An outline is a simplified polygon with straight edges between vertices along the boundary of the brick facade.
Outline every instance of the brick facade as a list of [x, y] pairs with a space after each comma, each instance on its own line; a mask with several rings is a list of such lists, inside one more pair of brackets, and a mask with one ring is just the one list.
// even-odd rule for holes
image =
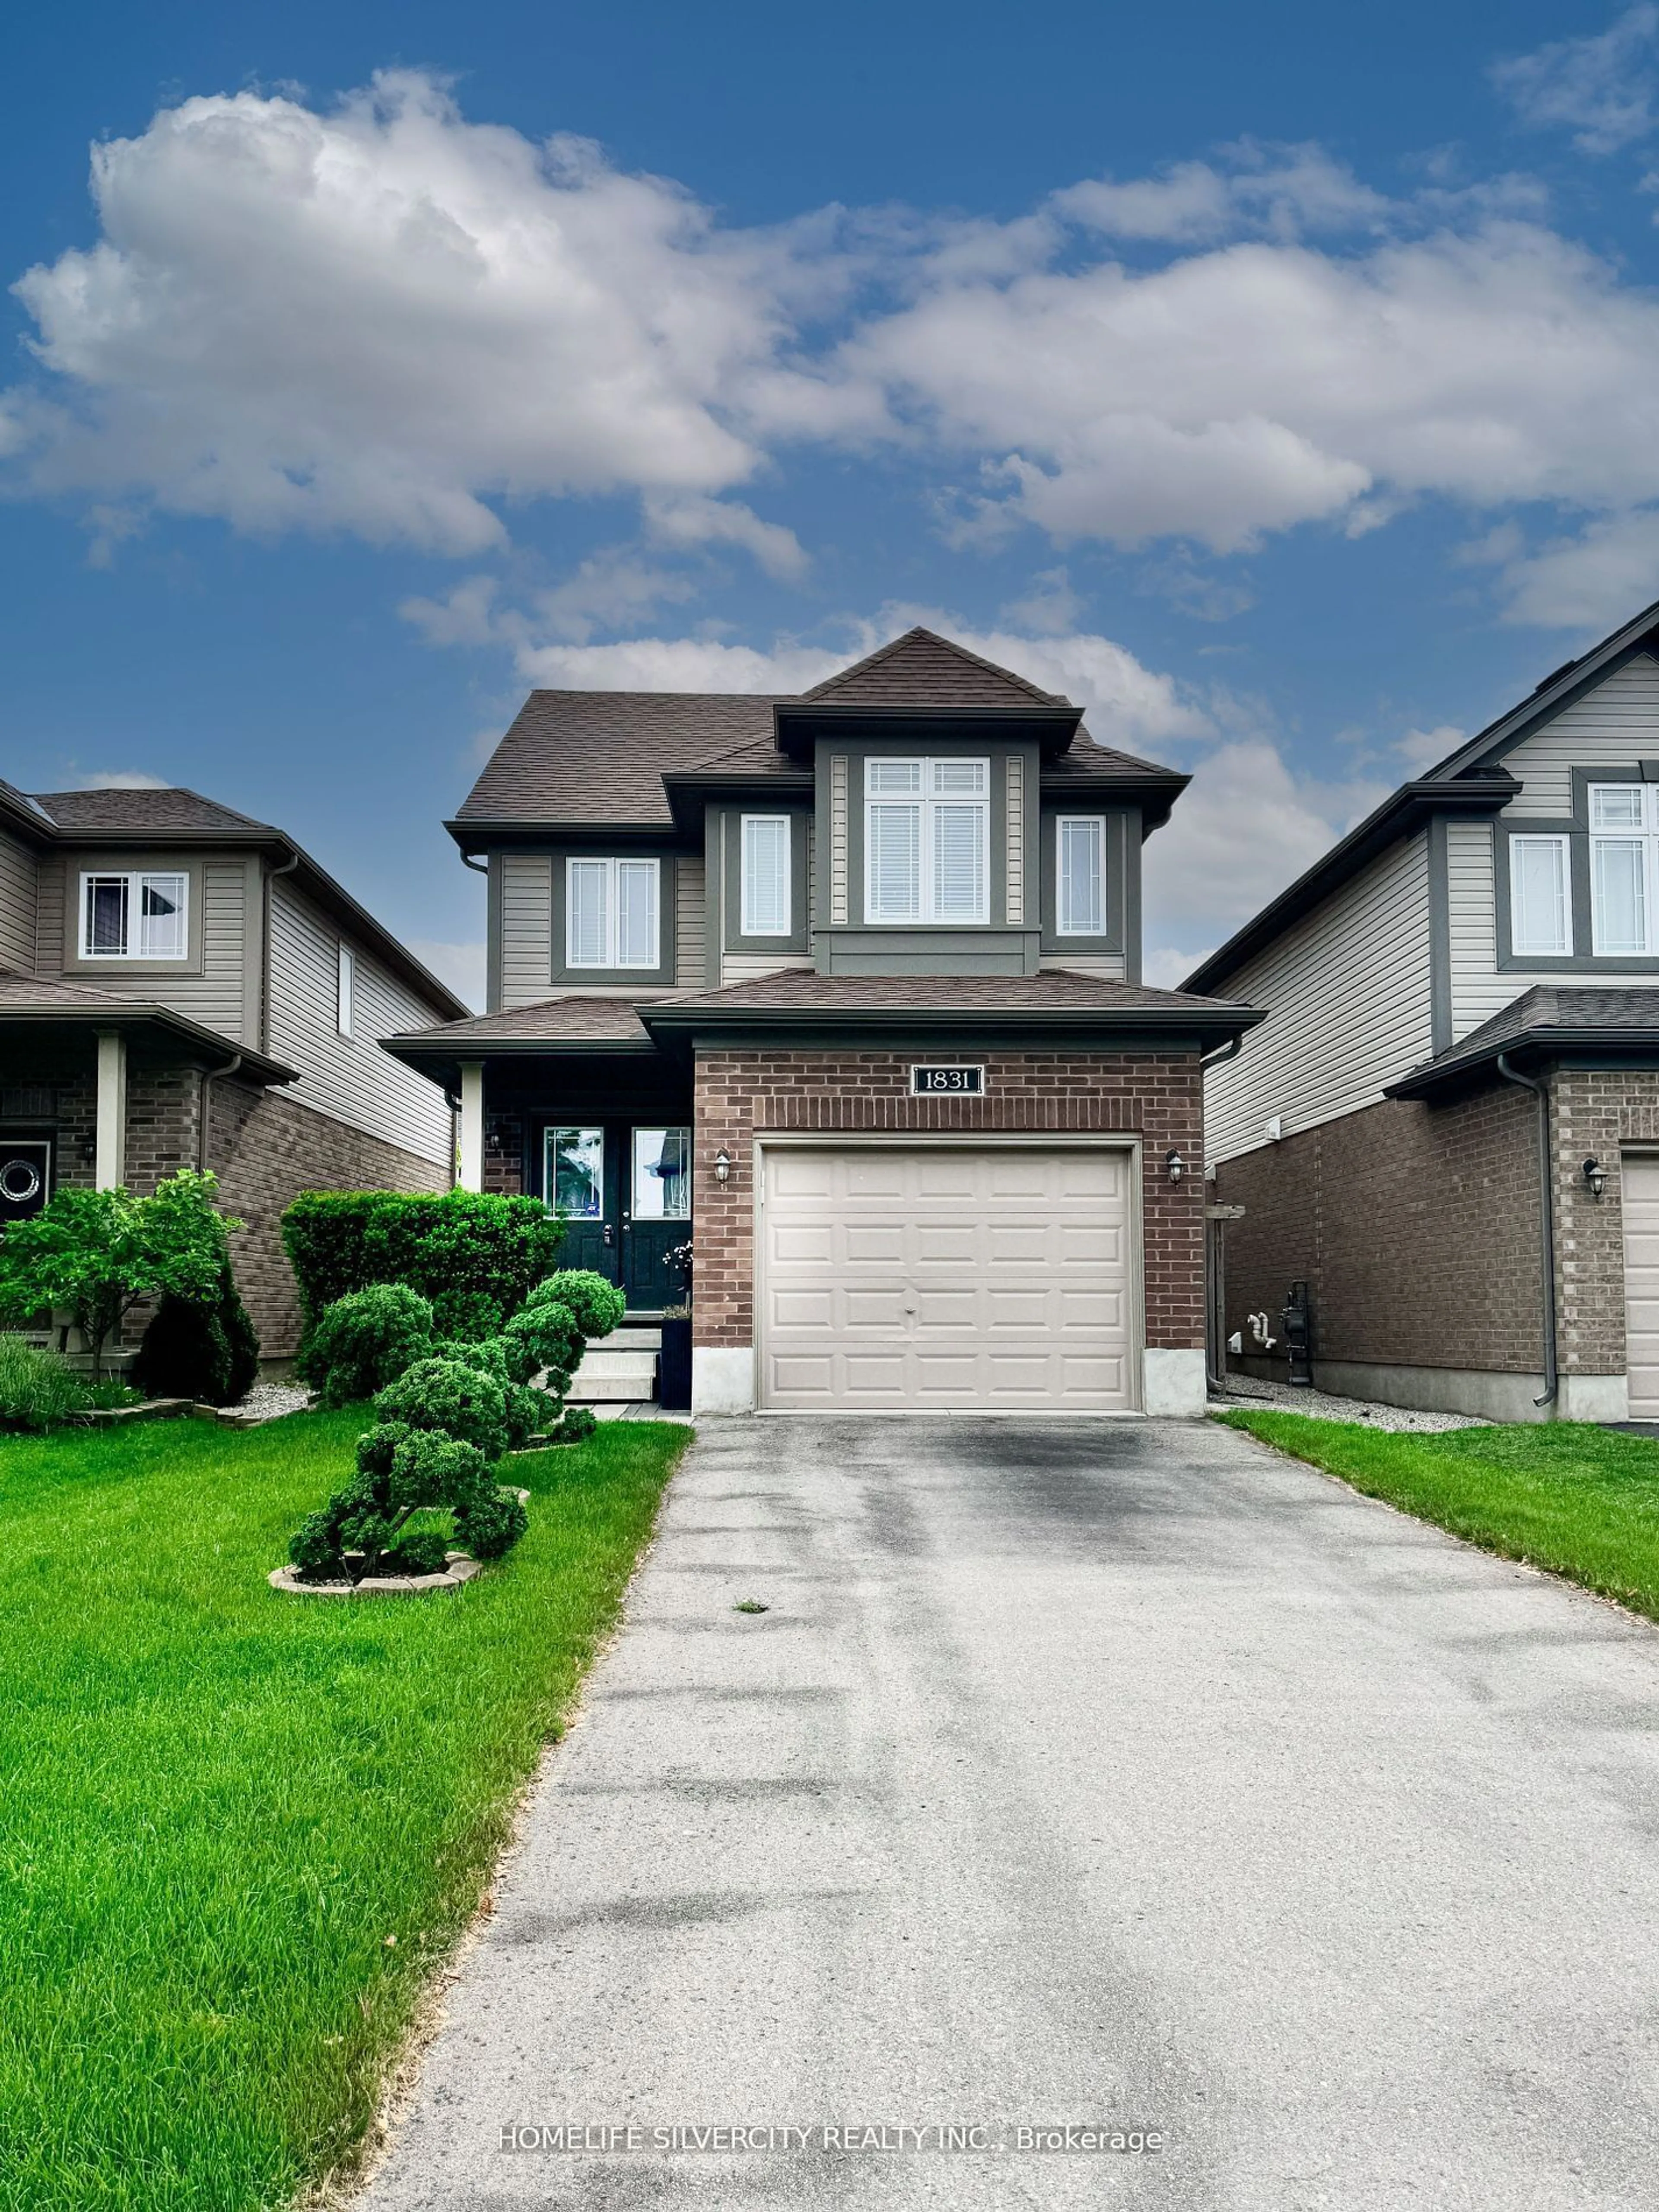
[[[695, 1339], [702, 1347], [744, 1346], [754, 1341], [752, 1143], [757, 1133], [788, 1131], [1114, 1131], [1142, 1138], [1146, 1344], [1154, 1348], [1191, 1349], [1204, 1344], [1203, 1252], [1205, 1191], [1201, 1174], [1202, 1082], [1195, 1057], [1181, 1054], [986, 1051], [986, 1093], [979, 1098], [913, 1097], [908, 1093], [912, 1051], [750, 1048], [699, 1051], [695, 1071]], [[733, 1162], [727, 1183], [716, 1183], [706, 1164], [722, 1147]], [[1164, 1164], [1170, 1150], [1181, 1152], [1190, 1171], [1178, 1185], [1170, 1182]]]
[[1247, 1313], [1265, 1308], [1281, 1341], [1280, 1310], [1292, 1279], [1310, 1282], [1316, 1358], [1535, 1375], [1541, 1363], [1536, 1098], [1521, 1087], [1498, 1083], [1445, 1106], [1390, 1100], [1220, 1164], [1211, 1192], [1217, 1203], [1244, 1205], [1244, 1218], [1224, 1224], [1225, 1333], [1243, 1330]]
[[[1659, 1145], [1659, 1073], [1645, 1071], [1589, 1071], [1558, 1070], [1552, 1083], [1552, 1147], [1556, 1200], [1559, 1362], [1563, 1373], [1622, 1374], [1626, 1368], [1624, 1241], [1620, 1173], [1621, 1144]], [[1595, 1157], [1607, 1173], [1605, 1196], [1598, 1202], [1582, 1176], [1585, 1158]]]

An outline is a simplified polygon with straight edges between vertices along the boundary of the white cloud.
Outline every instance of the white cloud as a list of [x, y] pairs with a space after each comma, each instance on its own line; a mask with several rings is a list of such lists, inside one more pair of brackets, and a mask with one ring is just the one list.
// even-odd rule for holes
[[1263, 736], [1227, 741], [1204, 757], [1167, 825], [1147, 842], [1144, 860], [1148, 981], [1177, 982], [1212, 949], [1322, 855], [1342, 832], [1383, 797], [1388, 787], [1364, 781], [1327, 786], [1294, 777], [1275, 745]]
[[1459, 726], [1442, 725], [1428, 730], [1412, 728], [1395, 742], [1394, 749], [1410, 775], [1420, 775], [1445, 758], [1465, 742], [1468, 733]]
[[1497, 88], [1511, 102], [1522, 121], [1534, 127], [1570, 129], [1580, 150], [1591, 155], [1611, 154], [1650, 135], [1654, 127], [1654, 47], [1659, 27], [1659, 8], [1643, 3], [1631, 8], [1601, 35], [1551, 42], [1531, 53], [1498, 62], [1491, 72]]
[[1172, 165], [1156, 177], [1119, 183], [1108, 179], [1087, 180], [1055, 193], [1052, 204], [1061, 215], [1079, 225], [1115, 237], [1169, 243], [1199, 243], [1253, 229], [1289, 238], [1313, 230], [1341, 230], [1382, 224], [1391, 216], [1389, 204], [1314, 145], [1261, 149], [1248, 143], [1230, 151], [1234, 160], [1225, 170], [1200, 161]]
[[166, 778], [139, 769], [86, 772], [76, 776], [74, 787], [83, 790], [167, 789], [172, 787]]
[[37, 486], [147, 495], [173, 511], [221, 517], [243, 528], [331, 527], [466, 553], [500, 541], [503, 528], [489, 499], [637, 488], [665, 497], [710, 495], [749, 476], [761, 456], [732, 419], [747, 386], [784, 378], [774, 362], [787, 325], [778, 267], [788, 251], [769, 234], [721, 232], [690, 198], [663, 179], [618, 174], [590, 144], [564, 138], [538, 148], [512, 131], [467, 123], [431, 77], [394, 72], [327, 114], [257, 94], [193, 99], [157, 115], [144, 135], [95, 147], [92, 182], [104, 233], [97, 246], [29, 270], [15, 289], [39, 326], [38, 355], [71, 404], [14, 399], [9, 443], [31, 447]]
[[1617, 625], [1659, 597], [1659, 509], [1646, 507], [1589, 523], [1576, 536], [1557, 538], [1531, 553], [1519, 550], [1519, 540], [1494, 536], [1500, 586], [1508, 598], [1503, 617], [1510, 623], [1572, 629], [1604, 630]]
[[803, 575], [809, 562], [794, 532], [783, 526], [764, 520], [742, 502], [717, 500], [704, 495], [687, 495], [672, 498], [653, 497], [645, 503], [647, 534], [654, 544], [679, 550], [728, 543], [746, 550], [768, 574], [789, 580]]
[[599, 644], [523, 646], [515, 657], [520, 673], [533, 684], [556, 688], [678, 691], [791, 693], [811, 687], [858, 656], [847, 651], [805, 647], [781, 641], [767, 649], [696, 638], [638, 638]]

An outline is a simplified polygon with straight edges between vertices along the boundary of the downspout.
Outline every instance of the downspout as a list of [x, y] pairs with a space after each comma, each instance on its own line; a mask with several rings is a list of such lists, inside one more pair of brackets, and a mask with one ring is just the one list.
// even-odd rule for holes
[[205, 1173], [208, 1168], [210, 1109], [211, 1086], [217, 1078], [233, 1076], [243, 1065], [243, 1054], [239, 1052], [222, 1066], [202, 1072], [198, 1088], [198, 1170]]
[[1543, 1357], [1545, 1390], [1533, 1401], [1540, 1407], [1553, 1404], [1558, 1396], [1557, 1311], [1548, 1092], [1547, 1085], [1510, 1066], [1506, 1054], [1498, 1054], [1495, 1064], [1503, 1079], [1534, 1091], [1539, 1099], [1538, 1128], [1540, 1186], [1540, 1255], [1543, 1285]]
[[489, 872], [488, 862], [479, 860], [463, 851], [460, 854], [463, 865], [474, 871], [488, 876]]
[[[1224, 1395], [1225, 1382], [1220, 1370], [1220, 1354], [1218, 1331], [1225, 1318], [1219, 1310], [1222, 1295], [1224, 1227], [1219, 1220], [1214, 1224], [1214, 1239], [1206, 1237], [1206, 1391], [1214, 1395]], [[1237, 1055], [1242, 1047], [1243, 1031], [1237, 1033], [1223, 1045], [1200, 1058], [1200, 1074], [1212, 1066], [1218, 1066]], [[1214, 1280], [1209, 1278], [1213, 1267]]]

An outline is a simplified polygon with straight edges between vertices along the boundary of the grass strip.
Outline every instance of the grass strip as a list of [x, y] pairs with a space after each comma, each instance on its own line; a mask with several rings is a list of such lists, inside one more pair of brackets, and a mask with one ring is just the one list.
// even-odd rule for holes
[[242, 1434], [196, 1421], [0, 1440], [0, 2204], [8, 2212], [238, 2212], [276, 2205], [354, 2152], [428, 1978], [477, 1907], [523, 1784], [610, 1626], [688, 1431], [678, 1425], [607, 1423], [585, 1444], [514, 1460], [512, 1479], [532, 1492], [529, 1534], [506, 1561], [454, 1595], [354, 1601], [279, 1596], [264, 1583], [297, 1519], [343, 1478], [364, 1410], [290, 1418]]

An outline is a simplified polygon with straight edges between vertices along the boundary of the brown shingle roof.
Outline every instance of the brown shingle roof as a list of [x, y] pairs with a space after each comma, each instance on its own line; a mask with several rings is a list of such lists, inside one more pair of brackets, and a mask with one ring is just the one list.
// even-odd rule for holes
[[1030, 976], [823, 975], [810, 969], [785, 969], [711, 991], [672, 994], [643, 1007], [647, 1022], [659, 1011], [687, 1006], [867, 1012], [952, 1011], [1026, 1012], [1146, 1012], [1209, 1014], [1236, 1010], [1229, 1002], [1105, 979], [1065, 969], [1048, 969]]
[[132, 1000], [89, 987], [0, 969], [0, 1012], [10, 1008], [38, 1009], [61, 1006], [67, 1010], [107, 1009], [118, 1012], [131, 1012]]
[[1464, 1038], [1387, 1087], [1391, 1096], [1419, 1096], [1474, 1073], [1508, 1050], [1610, 1047], [1616, 1043], [1650, 1052], [1659, 1047], [1659, 986], [1627, 988], [1547, 985], [1533, 987]]
[[647, 1040], [632, 1000], [624, 998], [567, 994], [506, 1011], [463, 1019], [403, 1036], [396, 1042], [459, 1050], [470, 1044], [512, 1044], [530, 1042], [586, 1042], [641, 1044]]
[[1034, 702], [1049, 706], [1072, 703], [919, 625], [802, 695], [805, 700], [847, 706], [896, 708], [926, 707], [1028, 707]]
[[672, 819], [660, 779], [665, 770], [693, 767], [760, 739], [771, 748], [773, 697], [759, 695], [537, 690], [532, 693], [471, 791], [457, 818], [460, 823], [520, 819], [672, 825]]
[[186, 787], [121, 787], [33, 794], [37, 803], [59, 829], [71, 831], [134, 830], [159, 835], [179, 831], [258, 830], [278, 835], [270, 826], [218, 804]]

